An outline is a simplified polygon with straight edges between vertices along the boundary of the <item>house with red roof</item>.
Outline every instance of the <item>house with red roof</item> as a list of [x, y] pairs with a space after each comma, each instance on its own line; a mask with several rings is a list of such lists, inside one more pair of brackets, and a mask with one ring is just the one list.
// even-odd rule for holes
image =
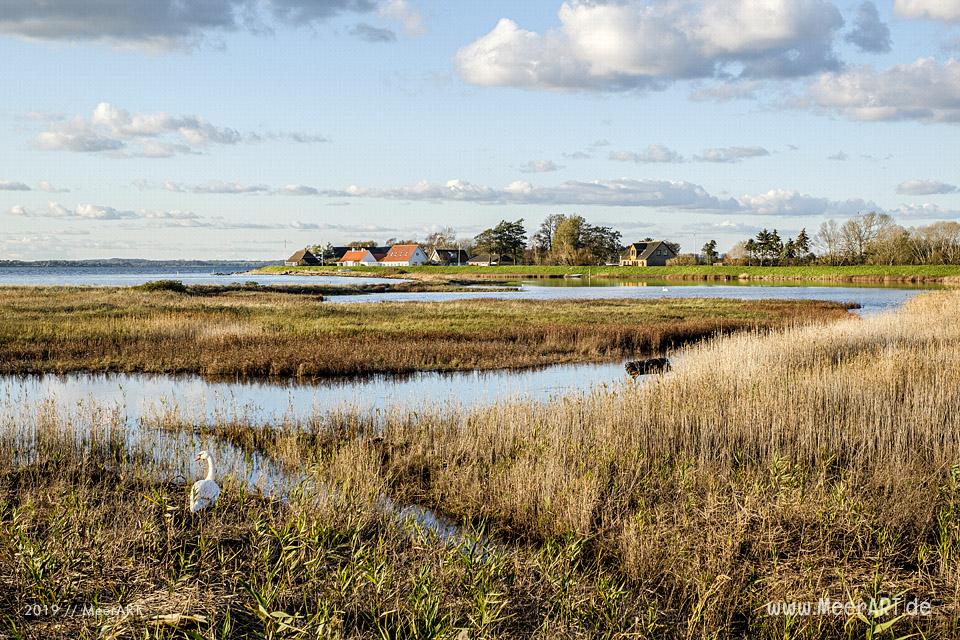
[[418, 244], [397, 244], [390, 247], [389, 252], [378, 262], [382, 266], [414, 266], [426, 264], [429, 260], [428, 256]]
[[369, 249], [362, 247], [349, 249], [335, 264], [343, 266], [373, 266], [379, 264], [377, 256]]

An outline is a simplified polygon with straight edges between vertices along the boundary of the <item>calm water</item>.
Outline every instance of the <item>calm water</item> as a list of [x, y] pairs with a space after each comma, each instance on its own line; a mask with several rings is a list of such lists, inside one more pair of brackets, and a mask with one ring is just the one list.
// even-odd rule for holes
[[54, 399], [56, 405], [65, 409], [92, 402], [116, 408], [133, 424], [141, 418], [173, 410], [200, 423], [245, 417], [262, 423], [307, 417], [313, 413], [346, 407], [381, 411], [394, 407], [415, 411], [428, 406], [457, 404], [467, 406], [513, 398], [540, 400], [626, 379], [622, 363], [561, 365], [518, 371], [465, 372], [447, 373], [426, 372], [407, 376], [382, 376], [318, 381], [310, 384], [251, 381], [212, 381], [196, 376], [134, 374], [0, 375], [0, 397], [26, 402]]
[[396, 283], [396, 279], [368, 277], [312, 276], [293, 276], [249, 274], [245, 272], [263, 265], [247, 263], [223, 262], [210, 264], [173, 267], [152, 265], [142, 266], [60, 266], [56, 267], [24, 266], [13, 267], [0, 265], [0, 285], [133, 286], [156, 280], [179, 280], [186, 284], [223, 284], [254, 282], [262, 285], [285, 284], [342, 284], [351, 285]]
[[[155, 465], [154, 474], [189, 486], [204, 470], [192, 461], [197, 451], [204, 449], [212, 454], [219, 478], [227, 477], [269, 495], [283, 497], [305, 478], [285, 472], [262, 454], [241, 449], [222, 439], [183, 432], [172, 433], [155, 428], [156, 420], [168, 414], [198, 426], [236, 420], [257, 424], [278, 424], [337, 409], [358, 409], [384, 412], [392, 406], [410, 412], [440, 405], [468, 406], [508, 399], [544, 400], [627, 380], [621, 363], [562, 365], [519, 371], [433, 373], [319, 381], [311, 384], [275, 383], [260, 381], [211, 381], [195, 376], [131, 374], [0, 375], [0, 429], [29, 436], [35, 423], [50, 412], [80, 424], [102, 424], [104, 412], [118, 424], [125, 425], [127, 444], [132, 451], [147, 452]], [[446, 539], [455, 535], [457, 530], [450, 522], [417, 505], [395, 505], [384, 496], [383, 510]]]
[[[938, 287], [929, 285], [920, 286], [871, 284], [862, 285], [824, 286], [819, 283], [787, 282], [773, 284], [752, 282], [701, 282], [565, 278], [527, 280], [519, 282], [519, 289], [493, 292], [474, 292], [392, 293], [334, 296], [327, 298], [332, 303], [372, 303], [388, 301], [434, 301], [484, 298], [549, 300], [572, 299], [639, 299], [672, 298], [799, 299], [814, 299], [858, 303], [861, 307], [860, 313], [867, 314], [897, 307], [919, 292]], [[187, 284], [224, 284], [250, 282], [266, 285], [277, 284], [302, 284], [351, 285], [397, 283], [397, 279], [373, 277], [256, 275], [242, 273], [258, 265], [250, 263], [223, 262], [204, 265], [174, 268], [154, 266], [41, 267], [37, 266], [21, 267], [0, 266], [0, 285], [59, 285], [130, 286], [163, 279], [180, 280]]]
[[521, 283], [520, 291], [508, 290], [493, 292], [392, 293], [328, 297], [328, 301], [334, 303], [402, 301], [431, 301], [492, 298], [509, 300], [618, 299], [697, 298], [727, 298], [747, 300], [776, 299], [813, 299], [860, 304], [860, 314], [870, 314], [898, 307], [912, 297], [930, 288], [881, 286], [866, 287], [852, 286], [819, 286], [807, 284], [791, 284], [787, 286], [764, 284], [745, 285], [726, 283], [711, 284], [674, 282], [653, 284], [645, 282], [604, 282], [593, 280], [586, 284], [580, 279], [559, 279], [555, 281], [534, 281]]

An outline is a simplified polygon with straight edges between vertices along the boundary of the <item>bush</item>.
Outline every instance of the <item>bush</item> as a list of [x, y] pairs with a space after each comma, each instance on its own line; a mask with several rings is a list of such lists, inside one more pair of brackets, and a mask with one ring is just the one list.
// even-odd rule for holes
[[161, 280], [157, 281], [153, 281], [132, 287], [133, 289], [141, 291], [150, 292], [164, 291], [180, 293], [185, 293], [188, 289], [181, 281], [173, 280]]
[[667, 266], [695, 266], [699, 264], [697, 256], [693, 254], [681, 254], [667, 261]]

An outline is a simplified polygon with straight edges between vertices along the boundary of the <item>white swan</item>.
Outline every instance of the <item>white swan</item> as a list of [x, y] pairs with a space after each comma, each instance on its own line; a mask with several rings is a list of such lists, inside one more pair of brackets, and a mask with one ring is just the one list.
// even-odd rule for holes
[[195, 459], [197, 461], [206, 461], [207, 467], [207, 474], [205, 478], [196, 482], [191, 489], [190, 506], [190, 511], [194, 513], [209, 506], [213, 506], [216, 502], [221, 490], [213, 478], [213, 466], [212, 459], [206, 450], [200, 452]]

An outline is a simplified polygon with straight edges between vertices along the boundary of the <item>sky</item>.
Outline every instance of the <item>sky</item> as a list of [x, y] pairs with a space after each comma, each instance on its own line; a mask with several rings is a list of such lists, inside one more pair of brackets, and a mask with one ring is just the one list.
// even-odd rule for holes
[[357, 240], [420, 239], [445, 226], [467, 239], [502, 219], [524, 219], [531, 233], [549, 213], [577, 214], [620, 230], [625, 243], [651, 237], [679, 241], [683, 251], [695, 251], [712, 238], [724, 249], [763, 228], [778, 228], [784, 236], [865, 211], [887, 212], [906, 227], [960, 218], [960, 0], [620, 0], [443, 2], [433, 0], [0, 0], [0, 149], [0, 259], [140, 257], [162, 259], [280, 259], [306, 245]]

